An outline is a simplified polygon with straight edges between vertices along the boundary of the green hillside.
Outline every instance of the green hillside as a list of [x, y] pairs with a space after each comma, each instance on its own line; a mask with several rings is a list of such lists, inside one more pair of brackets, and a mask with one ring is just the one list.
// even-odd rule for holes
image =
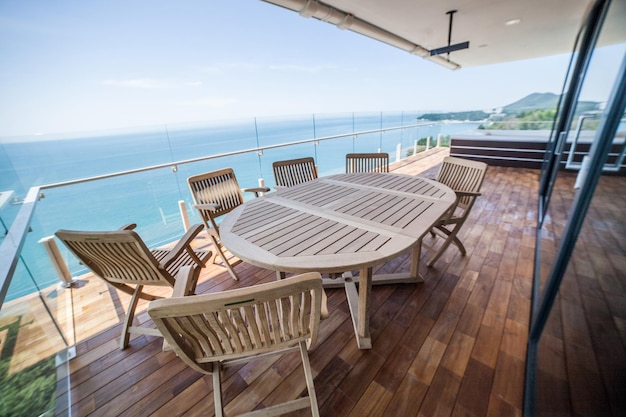
[[555, 109], [558, 103], [559, 97], [558, 95], [551, 93], [533, 93], [515, 102], [503, 107], [502, 112], [510, 116], [517, 115], [520, 113], [535, 110], [542, 110]]
[[[503, 107], [501, 114], [505, 119], [512, 119], [526, 116], [537, 111], [556, 110], [559, 99], [559, 95], [551, 93], [533, 93], [521, 99]], [[435, 113], [425, 113], [418, 118], [432, 121], [453, 120], [463, 120], [479, 121], [488, 119], [491, 115], [483, 111], [475, 111]], [[580, 114], [587, 111], [593, 110], [597, 110], [600, 103], [591, 101], [579, 101], [576, 110], [576, 114]]]
[[466, 111], [464, 112], [459, 112], [437, 113], [429, 113], [421, 115], [419, 119], [423, 119], [431, 121], [456, 120], [462, 120], [479, 121], [484, 120], [489, 117], [489, 114], [483, 111]]

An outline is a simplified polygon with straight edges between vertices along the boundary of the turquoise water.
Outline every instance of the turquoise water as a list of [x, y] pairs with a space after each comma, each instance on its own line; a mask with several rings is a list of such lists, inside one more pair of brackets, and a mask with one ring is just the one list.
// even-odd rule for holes
[[[273, 186], [271, 163], [277, 160], [308, 156], [315, 156], [321, 176], [343, 171], [345, 154], [351, 152], [375, 152], [380, 148], [394, 159], [397, 144], [402, 142], [403, 148], [409, 148], [417, 138], [447, 134], [475, 128], [477, 124], [462, 124], [408, 129], [343, 138], [268, 150], [259, 155], [255, 152], [177, 166], [176, 172], [167, 168], [46, 190], [45, 197], [38, 204], [29, 234], [7, 298], [13, 299], [58, 282], [58, 278], [39, 240], [54, 233], [57, 229], [111, 230], [128, 223], [136, 223], [138, 232], [150, 247], [178, 239], [184, 233], [177, 201], [184, 200], [192, 223], [200, 222], [191, 209], [191, 197], [187, 189], [186, 178], [191, 175], [225, 167], [233, 167], [241, 187], [257, 186], [259, 178], [263, 178], [267, 186]], [[166, 126], [130, 131], [107, 132], [71, 138], [34, 137], [3, 140], [0, 145], [0, 190], [13, 190], [17, 204], [7, 204], [0, 212], [3, 224], [8, 228], [20, 208], [19, 201], [32, 186], [55, 183], [230, 152], [310, 139], [412, 124], [416, 124], [416, 114], [401, 113], [387, 114], [371, 113], [244, 120], [229, 122]], [[60, 248], [74, 276], [85, 271], [59, 242]]]

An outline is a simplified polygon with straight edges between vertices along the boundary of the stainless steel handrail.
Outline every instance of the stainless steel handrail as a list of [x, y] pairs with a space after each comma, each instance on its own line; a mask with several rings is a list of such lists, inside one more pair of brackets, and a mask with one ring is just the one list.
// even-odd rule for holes
[[[584, 121], [588, 119], [597, 119], [601, 114], [598, 112], [594, 112], [581, 115], [578, 122], [574, 139], [571, 143], [565, 167], [566, 169], [575, 170], [580, 170], [583, 166], [583, 162], [574, 162], [574, 157], [576, 153], [576, 147], [577, 147], [581, 132], [583, 128]], [[621, 149], [617, 155], [615, 162], [611, 164], [606, 163], [603, 167], [603, 172], [617, 172], [621, 169], [626, 153], [626, 140], [622, 140]], [[620, 123], [626, 122], [626, 118], [621, 118]]]
[[347, 137], [356, 137], [363, 135], [398, 130], [423, 127], [438, 125], [441, 122], [431, 123], [416, 124], [397, 127], [376, 129], [374, 130], [355, 132], [346, 134], [327, 136], [318, 138], [290, 142], [253, 148], [194, 158], [173, 162], [155, 165], [129, 170], [89, 177], [73, 180], [47, 184], [39, 186], [41, 190], [49, 189], [62, 186], [73, 185], [81, 183], [104, 179], [170, 167], [174, 168], [178, 166], [202, 161], [255, 152], [262, 152], [266, 150], [292, 146], [301, 144], [312, 143]]

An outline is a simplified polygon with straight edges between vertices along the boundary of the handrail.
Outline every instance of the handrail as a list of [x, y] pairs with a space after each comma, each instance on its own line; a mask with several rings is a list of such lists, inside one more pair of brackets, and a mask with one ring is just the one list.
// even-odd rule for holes
[[328, 136], [278, 144], [222, 153], [161, 164], [129, 170], [72, 180], [42, 185], [39, 186], [41, 190], [93, 181], [159, 169], [171, 167], [174, 168], [178, 166], [202, 161], [237, 155], [254, 152], [262, 152], [266, 150], [297, 145], [301, 144], [312, 143], [346, 137], [355, 137], [362, 135], [397, 130], [430, 126], [437, 124], [441, 124], [441, 122], [428, 122], [430, 123], [415, 124], [389, 128], [384, 128], [366, 131], [354, 132], [346, 134]]
[[[583, 162], [574, 162], [574, 157], [584, 122], [587, 119], [596, 119], [601, 114], [598, 112], [590, 112], [580, 116], [576, 130], [576, 134], [573, 141], [571, 143], [569, 152], [565, 167], [572, 170], [581, 170], [583, 166]], [[621, 169], [626, 153], [626, 140], [623, 140], [621, 149], [614, 163], [610, 164], [606, 163], [603, 167], [603, 172], [617, 172]], [[626, 122], [626, 118], [621, 118], [620, 123]]]

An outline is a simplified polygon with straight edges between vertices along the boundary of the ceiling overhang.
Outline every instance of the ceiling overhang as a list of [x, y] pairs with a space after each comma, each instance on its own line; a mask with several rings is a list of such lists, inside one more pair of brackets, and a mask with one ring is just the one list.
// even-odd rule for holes
[[[294, 11], [305, 17], [311, 17], [380, 41], [451, 69], [492, 64], [570, 52], [584, 16], [591, 0], [443, 0], [323, 0], [263, 0]], [[614, 0], [611, 13], [605, 25], [607, 35], [602, 37], [604, 43], [626, 42], [626, 1]], [[448, 11], [458, 10], [454, 18], [454, 30], [451, 40], [452, 44], [467, 41], [471, 44], [469, 48], [453, 51], [444, 55], [431, 55], [432, 51], [446, 44], [448, 40]]]

